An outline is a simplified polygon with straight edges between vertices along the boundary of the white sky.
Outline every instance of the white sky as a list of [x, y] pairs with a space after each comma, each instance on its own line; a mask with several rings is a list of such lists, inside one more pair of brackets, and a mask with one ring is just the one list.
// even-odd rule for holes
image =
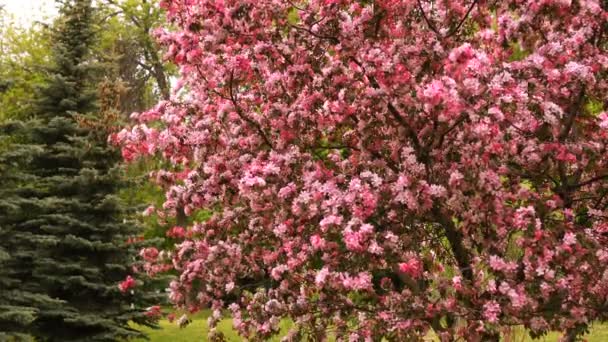
[[0, 6], [4, 6], [5, 11], [15, 18], [18, 23], [24, 26], [28, 26], [35, 21], [41, 21], [48, 22], [48, 18], [58, 14], [54, 0], [0, 0]]

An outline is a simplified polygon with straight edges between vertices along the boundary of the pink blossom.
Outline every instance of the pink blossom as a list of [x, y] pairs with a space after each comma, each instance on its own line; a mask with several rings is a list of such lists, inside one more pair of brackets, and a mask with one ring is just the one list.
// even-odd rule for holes
[[155, 261], [158, 257], [159, 256], [159, 252], [157, 248], [153, 247], [149, 247], [147, 248], [143, 248], [140, 252], [140, 256], [145, 260], [149, 262]]
[[351, 276], [346, 274], [341, 274], [342, 282], [343, 286], [348, 289], [353, 290], [366, 290], [370, 289], [372, 285], [371, 282], [371, 275], [366, 272], [361, 272], [355, 276]]
[[450, 173], [449, 183], [450, 187], [456, 187], [460, 186], [461, 183], [464, 178], [464, 176], [458, 171], [454, 171]]
[[455, 289], [457, 290], [461, 290], [462, 288], [462, 278], [460, 276], [456, 276], [452, 278], [452, 283]]
[[439, 80], [434, 80], [426, 86], [423, 92], [424, 97], [428, 100], [430, 105], [436, 105], [440, 103], [444, 95], [445, 90], [443, 82]]
[[265, 186], [266, 184], [265, 180], [262, 177], [250, 175], [246, 175], [245, 177], [241, 179], [241, 183], [246, 186], [248, 187], [261, 186]]
[[446, 189], [442, 186], [433, 184], [434, 185], [430, 185], [429, 190], [429, 194], [433, 197], [442, 198], [440, 197], [445, 197], [447, 193]]
[[599, 126], [604, 129], [608, 129], [608, 112], [603, 112], [599, 114], [598, 117], [600, 120]]
[[323, 238], [318, 235], [313, 235], [310, 239], [311, 244], [315, 250], [319, 250], [323, 249], [326, 243], [326, 242]]
[[327, 230], [328, 227], [332, 225], [341, 225], [343, 220], [343, 216], [334, 215], [330, 215], [325, 217], [319, 222], [320, 226], [323, 231]]
[[576, 244], [577, 242], [576, 236], [575, 234], [571, 232], [566, 232], [563, 238], [563, 244], [567, 246], [571, 246]]
[[133, 279], [130, 275], [128, 276], [127, 276], [125, 280], [119, 283], [118, 288], [119, 286], [120, 291], [124, 293], [132, 289], [136, 286], [136, 282], [134, 278]]
[[580, 63], [572, 61], [572, 62], [567, 63], [565, 67], [565, 72], [570, 75], [577, 78], [583, 79], [587, 79], [591, 77], [592, 77], [589, 67]]
[[289, 268], [285, 265], [280, 265], [276, 267], [274, 267], [271, 271], [271, 277], [275, 280], [280, 280], [282, 276], [285, 272], [289, 270]]
[[355, 251], [363, 251], [365, 248], [364, 244], [366, 237], [365, 233], [358, 231], [346, 230], [343, 234], [344, 238], [344, 242], [348, 250]]
[[155, 206], [151, 205], [147, 207], [142, 213], [143, 216], [149, 216], [154, 213], [155, 209], [156, 209]]
[[526, 228], [530, 223], [531, 222], [531, 218], [535, 216], [535, 209], [531, 206], [527, 206], [529, 207], [522, 207], [518, 209], [517, 208], [516, 214], [514, 218], [514, 223], [516, 228], [522, 229]]
[[526, 305], [527, 300], [526, 296], [517, 291], [513, 289], [510, 289], [507, 293], [511, 301], [511, 305], [516, 308], [521, 308]]
[[498, 317], [501, 312], [501, 309], [499, 304], [495, 301], [489, 301], [483, 305], [483, 317], [491, 323], [497, 323], [498, 321]]
[[321, 285], [325, 284], [326, 280], [330, 273], [328, 269], [325, 266], [324, 268], [318, 271], [315, 277], [315, 282], [317, 285]]
[[498, 271], [507, 272], [511, 272], [517, 269], [517, 265], [515, 263], [506, 261], [502, 258], [498, 256], [492, 254], [489, 258], [489, 265], [493, 270]]
[[400, 263], [399, 264], [399, 270], [404, 273], [412, 277], [413, 278], [419, 278], [422, 274], [423, 270], [423, 266], [421, 261], [417, 258], [412, 258], [407, 261], [408, 262]]
[[155, 318], [159, 319], [162, 314], [161, 307], [157, 305], [155, 305], [147, 308], [144, 314], [149, 317]]
[[184, 238], [186, 234], [186, 232], [184, 228], [180, 226], [175, 226], [166, 232], [166, 236], [168, 237], [175, 238]]

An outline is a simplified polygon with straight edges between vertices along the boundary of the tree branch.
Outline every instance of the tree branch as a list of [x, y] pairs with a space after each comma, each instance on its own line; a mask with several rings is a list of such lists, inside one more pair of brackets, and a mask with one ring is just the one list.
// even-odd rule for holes
[[440, 37], [442, 36], [431, 21], [427, 16], [422, 6], [422, 4], [420, 0], [417, 0], [417, 4], [420, 12], [421, 12], [423, 18], [429, 28], [436, 34]]
[[[406, 133], [410, 139], [417, 153], [419, 153], [420, 158], [423, 154], [420, 142], [417, 135], [399, 112], [397, 108], [389, 100], [387, 106], [389, 112], [398, 123], [406, 129]], [[359, 66], [363, 71], [365, 77], [367, 78], [374, 89], [380, 90], [381, 88], [379, 84], [376, 79], [372, 76], [367, 74], [363, 65], [356, 59], [352, 57], [353, 62]]]
[[567, 188], [572, 189], [579, 188], [593, 183], [601, 180], [608, 179], [608, 174], [603, 174], [605, 175], [600, 175], [587, 180], [577, 184], [571, 185]]
[[471, 4], [466, 13], [459, 23], [456, 27], [455, 29], [454, 29], [443, 38], [447, 38], [450, 37], [454, 35], [459, 31], [461, 27], [469, 16], [473, 9], [476, 5], [478, 2], [478, 0], [474, 0]]
[[148, 71], [148, 72], [152, 72], [153, 71], [152, 67], [149, 66], [144, 63], [143, 63], [139, 61], [135, 62], [141, 67]]
[[436, 34], [441, 38], [448, 38], [456, 34], [470, 15], [470, 14], [478, 2], [478, 0], [474, 0], [469, 7], [467, 11], [463, 17], [459, 22], [456, 27], [444, 36], [437, 29], [431, 20], [426, 14], [423, 8], [420, 0], [417, 0], [417, 4], [420, 11], [424, 20], [429, 28]]
[[462, 243], [463, 237], [462, 233], [457, 228], [451, 218], [445, 216], [437, 206], [434, 206], [431, 212], [433, 216], [433, 220], [440, 223], [450, 244], [451, 249], [457, 262], [460, 271], [464, 278], [472, 283], [473, 281], [473, 273], [471, 267], [471, 258], [468, 251], [467, 251]]
[[585, 91], [584, 86], [579, 93], [578, 97], [574, 105], [570, 109], [571, 114], [567, 116], [566, 121], [558, 137], [559, 142], [564, 142], [568, 137], [571, 131], [574, 124], [575, 119], [577, 116], [584, 97]]
[[303, 31], [308, 33], [316, 38], [321, 39], [328, 40], [332, 42], [333, 44], [337, 44], [340, 42], [338, 38], [337, 37], [321, 35], [315, 33], [310, 29], [303, 27], [290, 24], [289, 26], [297, 30]]
[[439, 138], [436, 148], [440, 148], [443, 144], [445, 137], [455, 129], [462, 123], [466, 120], [468, 116], [464, 113], [463, 113], [453, 125], [449, 127], [446, 131], [439, 136]]
[[255, 128], [264, 141], [265, 144], [273, 150], [273, 146], [269, 139], [258, 123], [253, 120], [243, 113], [238, 105], [237, 99], [235, 94], [233, 90], [234, 76], [234, 70], [232, 70], [230, 74], [229, 87], [230, 100], [232, 102], [236, 112], [242, 120], [246, 121], [249, 125]]

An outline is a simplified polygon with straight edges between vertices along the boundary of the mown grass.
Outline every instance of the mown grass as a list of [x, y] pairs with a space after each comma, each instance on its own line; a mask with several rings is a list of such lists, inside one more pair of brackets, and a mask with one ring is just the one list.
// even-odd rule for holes
[[[160, 329], [151, 329], [143, 326], [140, 330], [147, 334], [152, 342], [197, 342], [206, 341], [207, 334], [209, 330], [207, 323], [207, 319], [210, 315], [210, 311], [206, 310], [189, 317], [193, 322], [181, 329], [175, 322], [171, 323], [165, 320], [160, 321]], [[231, 319], [224, 319], [218, 325], [218, 330], [223, 333], [229, 342], [240, 342], [245, 340], [238, 336], [233, 328]], [[281, 330], [281, 335], [285, 335], [289, 329], [289, 322], [285, 322], [280, 324]], [[269, 341], [280, 341], [280, 338], [275, 338]], [[146, 340], [133, 340], [137, 342], [142, 342]]]
[[[561, 334], [556, 332], [552, 332], [545, 336], [539, 339], [533, 340], [529, 336], [523, 328], [519, 329], [514, 329], [512, 338], [508, 341], [513, 342], [524, 342], [533, 341], [554, 342], [560, 340]], [[608, 342], [608, 324], [593, 324], [590, 329], [590, 333], [582, 337], [588, 342]]]
[[[209, 330], [207, 324], [207, 318], [211, 312], [204, 311], [191, 317], [192, 323], [183, 328], [179, 328], [175, 322], [171, 323], [165, 320], [160, 322], [161, 329], [156, 329], [142, 328], [141, 330], [148, 334], [151, 342], [199, 342], [208, 340], [206, 337]], [[531, 339], [524, 329], [519, 329], [515, 328], [505, 342], [527, 342], [532, 341], [553, 342], [558, 341], [560, 337], [560, 333], [553, 333], [536, 340]], [[590, 334], [583, 336], [589, 342], [608, 342], [608, 325], [594, 324], [590, 330]], [[245, 340], [238, 336], [232, 327], [232, 320], [226, 319], [219, 323], [218, 330], [221, 331], [229, 342], [241, 342]], [[281, 325], [281, 330], [282, 334], [287, 333], [290, 323], [286, 322]], [[427, 341], [439, 341], [435, 338], [429, 336]], [[280, 338], [275, 338], [270, 341], [280, 341]], [[133, 342], [142, 342], [145, 340], [137, 340]]]

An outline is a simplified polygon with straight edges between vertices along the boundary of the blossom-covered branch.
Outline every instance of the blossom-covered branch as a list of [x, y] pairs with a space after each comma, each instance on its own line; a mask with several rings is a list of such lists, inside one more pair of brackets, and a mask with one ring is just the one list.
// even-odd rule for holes
[[563, 330], [571, 340], [593, 320], [607, 318], [608, 306], [608, 189], [606, 149], [608, 142], [606, 24], [608, 13], [598, 0], [458, 1], [402, 0], [313, 0], [297, 2], [284, 0], [167, 0], [162, 3], [177, 30], [161, 30], [156, 33], [181, 71], [182, 96], [135, 117], [135, 124], [112, 137], [128, 160], [147, 155], [160, 155], [172, 162], [175, 168], [161, 171], [167, 178], [166, 215], [173, 215], [176, 203], [183, 203], [188, 216], [206, 208], [214, 213], [209, 220], [189, 226], [172, 253], [149, 261], [149, 271], [172, 267], [180, 276], [171, 284], [171, 299], [180, 306], [194, 310], [209, 305], [216, 309], [214, 324], [228, 306], [236, 328], [244, 337], [263, 339], [277, 333], [280, 319], [290, 317], [295, 327], [286, 339], [307, 336], [322, 340], [330, 330], [341, 340], [413, 340], [423, 338], [431, 328], [443, 339], [497, 340], [501, 327], [521, 323], [535, 336], [551, 330]]

